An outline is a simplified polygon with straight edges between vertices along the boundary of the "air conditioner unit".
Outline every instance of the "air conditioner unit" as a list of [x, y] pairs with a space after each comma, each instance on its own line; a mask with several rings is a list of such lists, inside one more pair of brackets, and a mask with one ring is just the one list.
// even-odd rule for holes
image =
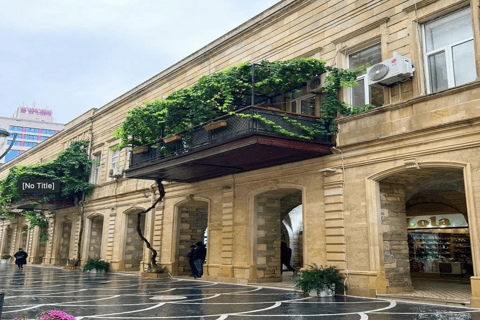
[[327, 73], [325, 73], [312, 79], [308, 81], [307, 82], [307, 92], [316, 93], [320, 93], [322, 90], [325, 83], [325, 80]]
[[395, 55], [393, 58], [386, 60], [371, 67], [367, 69], [367, 76], [368, 84], [375, 86], [386, 85], [390, 85], [408, 80], [408, 79], [412, 78], [414, 69], [410, 58], [398, 55]]
[[116, 167], [118, 168], [114, 168], [110, 169], [109, 173], [109, 177], [114, 178], [119, 178], [123, 177], [124, 169], [123, 167]]

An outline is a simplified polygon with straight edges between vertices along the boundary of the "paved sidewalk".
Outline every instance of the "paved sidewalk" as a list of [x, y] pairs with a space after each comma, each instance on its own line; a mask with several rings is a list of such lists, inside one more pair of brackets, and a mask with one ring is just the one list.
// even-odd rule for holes
[[305, 296], [297, 292], [259, 286], [246, 286], [208, 282], [197, 280], [163, 279], [148, 279], [118, 274], [87, 274], [80, 271], [66, 271], [62, 269], [27, 265], [23, 270], [17, 270], [14, 265], [0, 265], [0, 291], [5, 292], [5, 301], [3, 309], [2, 320], [9, 320], [17, 317], [31, 319], [42, 311], [53, 310], [61, 310], [73, 315], [79, 320], [94, 319], [172, 319], [201, 320], [278, 319], [376, 320], [387, 319], [393, 320], [462, 319], [480, 320], [480, 310], [476, 309], [426, 305], [346, 296], [323, 298]]

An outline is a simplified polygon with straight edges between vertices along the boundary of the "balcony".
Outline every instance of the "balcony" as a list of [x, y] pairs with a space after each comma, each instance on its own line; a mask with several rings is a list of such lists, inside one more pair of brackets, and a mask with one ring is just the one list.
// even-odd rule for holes
[[[320, 137], [310, 140], [286, 136], [274, 131], [259, 120], [254, 118], [227, 115], [215, 119], [214, 123], [222, 124], [218, 128], [208, 131], [202, 126], [193, 128], [191, 132], [180, 133], [183, 139], [166, 144], [170, 155], [163, 155], [159, 148], [149, 148], [147, 152], [132, 155], [130, 159], [130, 167], [126, 172], [126, 178], [147, 179], [155, 179], [160, 178], [167, 181], [184, 182], [195, 182], [248, 171], [294, 162], [323, 156], [331, 153], [330, 149], [333, 145], [330, 137]], [[302, 135], [302, 130], [283, 119], [284, 112], [261, 107], [251, 106], [238, 111], [245, 114], [254, 115], [260, 115], [291, 132]], [[317, 117], [294, 114], [289, 114], [290, 118], [295, 120], [305, 126], [310, 126], [316, 122]]]
[[53, 201], [49, 201], [44, 203], [40, 203], [35, 206], [31, 202], [37, 202], [44, 197], [44, 194], [29, 193], [25, 194], [21, 198], [17, 200], [10, 205], [10, 208], [13, 212], [21, 210], [40, 210], [49, 211], [58, 210], [75, 206], [73, 201], [65, 199], [58, 199]]

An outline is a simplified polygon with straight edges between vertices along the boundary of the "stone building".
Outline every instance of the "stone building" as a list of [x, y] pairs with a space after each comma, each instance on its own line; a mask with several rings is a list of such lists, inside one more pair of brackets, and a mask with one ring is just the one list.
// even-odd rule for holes
[[[200, 77], [246, 61], [279, 60], [302, 57], [314, 57], [343, 68], [395, 59], [396, 54], [410, 58], [415, 69], [412, 80], [379, 87], [369, 85], [365, 75], [359, 76], [357, 87], [342, 92], [343, 100], [354, 105], [373, 104], [375, 109], [357, 115], [339, 118], [335, 149], [325, 144], [323, 151], [310, 159], [258, 166], [254, 169], [186, 183], [171, 183], [166, 186], [167, 196], [142, 222], [147, 236], [158, 251], [160, 262], [176, 275], [186, 272], [185, 254], [190, 244], [200, 240], [207, 240], [207, 258], [203, 279], [236, 283], [280, 281], [280, 243], [285, 240], [293, 247], [296, 265], [336, 265], [347, 276], [348, 294], [365, 296], [411, 291], [414, 274], [456, 274], [470, 276], [472, 306], [480, 307], [480, 245], [479, 238], [480, 217], [476, 212], [480, 205], [480, 112], [479, 108], [480, 88], [480, 39], [479, 0], [284, 0], [104, 106], [87, 112], [66, 125], [64, 130], [0, 168], [0, 178], [14, 165], [48, 162], [67, 146], [69, 140], [91, 140], [90, 156], [98, 161], [92, 172], [92, 182], [97, 185], [86, 208], [86, 219], [82, 257], [99, 257], [110, 262], [113, 270], [142, 270], [150, 260], [135, 234], [136, 213], [150, 205], [158, 194], [153, 180], [109, 177], [110, 169], [127, 169], [127, 177], [146, 177], [178, 168], [179, 164], [161, 161], [130, 167], [130, 150], [110, 151], [118, 142], [112, 132], [122, 123], [128, 110], [142, 102], [165, 97], [171, 92], [194, 84]], [[20, 246], [26, 246], [32, 263], [60, 265], [64, 259], [77, 253], [78, 217], [72, 208], [59, 210], [50, 219], [48, 243], [39, 243], [36, 228], [23, 233], [26, 223], [22, 218], [2, 223], [0, 253], [13, 252]], [[317, 116], [321, 96], [307, 90], [280, 102], [283, 110]]]

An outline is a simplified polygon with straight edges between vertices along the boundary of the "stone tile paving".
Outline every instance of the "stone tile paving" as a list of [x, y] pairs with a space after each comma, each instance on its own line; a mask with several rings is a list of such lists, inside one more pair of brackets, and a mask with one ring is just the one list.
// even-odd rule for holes
[[467, 319], [480, 320], [480, 309], [427, 305], [345, 296], [322, 298], [305, 296], [297, 292], [257, 286], [246, 286], [190, 280], [172, 279], [146, 279], [118, 274], [88, 274], [77, 271], [65, 271], [61, 269], [26, 265], [23, 270], [17, 270], [14, 265], [0, 265], [0, 291], [5, 292], [5, 298], [2, 319], [9, 320], [17, 317], [31, 319], [42, 311], [57, 309], [73, 315], [78, 319], [181, 319], [195, 320], [282, 319], [337, 319], [341, 320], [418, 319]]

